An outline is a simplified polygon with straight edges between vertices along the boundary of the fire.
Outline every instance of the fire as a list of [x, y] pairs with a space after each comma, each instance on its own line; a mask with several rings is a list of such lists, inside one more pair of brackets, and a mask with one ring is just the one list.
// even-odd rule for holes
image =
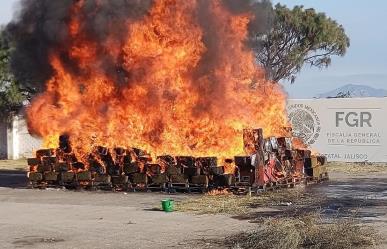
[[297, 137], [294, 137], [292, 140], [292, 144], [294, 148], [299, 149], [307, 149], [308, 147], [302, 139]]
[[230, 192], [226, 189], [215, 189], [213, 190], [212, 190], [207, 193], [206, 194], [206, 195], [211, 196], [227, 195], [229, 195], [232, 193]]
[[224, 166], [224, 173], [227, 174], [235, 174], [236, 166], [233, 160], [231, 159], [225, 159], [223, 164]]
[[[198, 10], [203, 1], [197, 0], [178, 1], [174, 0], [156, 0], [145, 16], [135, 20], [128, 18], [126, 24], [128, 31], [120, 41], [113, 34], [108, 36], [101, 45], [97, 39], [84, 32], [85, 26], [80, 10], [85, 7], [85, 1], [75, 1], [68, 26], [69, 38], [60, 50], [51, 52], [50, 59], [54, 74], [46, 84], [46, 91], [34, 100], [28, 111], [29, 127], [32, 132], [44, 138], [47, 147], [56, 147], [59, 135], [66, 134], [70, 136], [73, 149], [78, 158], [86, 162], [85, 156], [97, 146], [112, 147], [133, 147], [140, 148], [158, 155], [169, 154], [180, 155], [228, 157], [243, 154], [242, 132], [244, 128], [263, 127], [266, 137], [287, 135], [283, 128], [288, 125], [285, 108], [286, 97], [280, 86], [264, 79], [264, 71], [255, 64], [253, 52], [247, 46], [248, 25], [254, 16], [250, 13], [232, 13], [218, 0], [209, 1], [208, 17], [211, 21], [210, 27], [204, 28], [199, 19]], [[63, 57], [69, 58], [78, 63], [69, 67]], [[208, 41], [211, 36], [214, 40]]]

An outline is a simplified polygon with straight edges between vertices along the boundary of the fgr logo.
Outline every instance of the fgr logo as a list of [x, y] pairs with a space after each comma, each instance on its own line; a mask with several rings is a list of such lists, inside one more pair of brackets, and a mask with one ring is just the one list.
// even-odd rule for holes
[[364, 127], [372, 127], [371, 121], [372, 119], [372, 114], [369, 112], [336, 112], [336, 127], [346, 126], [351, 127], [359, 127], [363, 128]]
[[293, 131], [293, 136], [301, 138], [306, 144], [310, 145], [314, 144], [320, 135], [321, 129], [321, 123], [319, 118], [315, 110], [311, 107], [307, 105], [301, 104], [293, 104], [288, 107], [289, 119], [292, 125]]

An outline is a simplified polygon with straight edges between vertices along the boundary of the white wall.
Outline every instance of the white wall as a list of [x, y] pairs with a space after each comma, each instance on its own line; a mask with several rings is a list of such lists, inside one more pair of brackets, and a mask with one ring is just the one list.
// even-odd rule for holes
[[16, 146], [18, 147], [18, 158], [25, 158], [32, 157], [33, 152], [41, 148], [42, 147], [42, 143], [41, 139], [34, 137], [33, 137], [29, 134], [27, 124], [25, 120], [26, 119], [20, 118], [19, 117], [17, 125], [18, 129], [18, 141]]
[[359, 162], [387, 162], [387, 98], [350, 98], [346, 99], [324, 99], [302, 100], [288, 100], [288, 111], [290, 119], [293, 125], [294, 135], [303, 137], [307, 143], [315, 150], [326, 155], [330, 161]]
[[0, 122], [0, 159], [4, 159], [7, 158], [8, 153], [7, 152], [7, 124], [5, 122], [1, 121]]
[[15, 116], [10, 126], [6, 130], [6, 134], [0, 133], [0, 141], [6, 141], [1, 143], [7, 144], [6, 145], [7, 158], [10, 159], [16, 160], [16, 159], [32, 157], [33, 156], [33, 152], [40, 148], [42, 144], [41, 140], [30, 135], [25, 121], [22, 116]]

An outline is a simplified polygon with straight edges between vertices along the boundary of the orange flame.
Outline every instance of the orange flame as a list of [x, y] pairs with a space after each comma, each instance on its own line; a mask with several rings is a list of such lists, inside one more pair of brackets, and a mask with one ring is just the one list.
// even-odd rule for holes
[[[29, 125], [31, 131], [43, 137], [46, 146], [55, 147], [59, 135], [66, 133], [70, 136], [73, 149], [80, 160], [98, 145], [112, 148], [117, 147], [137, 147], [159, 155], [163, 154], [226, 157], [243, 154], [242, 132], [244, 128], [263, 127], [266, 136], [284, 136], [283, 127], [287, 125], [285, 106], [286, 97], [279, 85], [265, 80], [263, 70], [256, 65], [253, 52], [246, 47], [247, 27], [252, 17], [249, 13], [235, 15], [231, 13], [220, 4], [220, 0], [211, 0], [210, 10], [217, 26], [214, 36], [221, 37], [221, 41], [216, 46], [218, 52], [216, 66], [211, 72], [198, 74], [200, 64], [209, 50], [203, 40], [204, 34], [195, 15], [198, 4], [196, 0], [183, 1], [157, 0], [144, 18], [136, 21], [128, 19], [127, 24], [129, 31], [123, 43], [115, 40], [113, 35], [103, 43], [104, 52], [97, 50], [97, 42], [80, 31], [82, 26], [82, 19], [79, 10], [83, 8], [84, 1], [77, 1], [72, 10], [72, 19], [69, 23], [68, 32], [71, 37], [67, 57], [76, 60], [81, 73], [69, 70], [61, 59], [59, 52], [53, 51], [51, 55], [51, 64], [54, 74], [48, 82], [46, 91], [34, 100], [28, 111]], [[99, 69], [105, 54], [118, 61], [123, 60], [123, 69], [131, 74], [125, 78], [124, 84], [117, 84], [115, 78]]]
[[205, 194], [208, 196], [213, 196], [225, 195], [229, 195], [233, 194], [226, 189], [215, 189], [213, 190], [212, 190]]
[[235, 174], [236, 168], [236, 166], [233, 160], [229, 159], [225, 159], [224, 162], [224, 173], [227, 174]]

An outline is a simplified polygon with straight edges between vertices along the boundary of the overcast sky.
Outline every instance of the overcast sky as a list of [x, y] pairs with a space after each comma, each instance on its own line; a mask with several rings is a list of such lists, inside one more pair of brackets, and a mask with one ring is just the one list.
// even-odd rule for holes
[[[387, 89], [387, 45], [387, 26], [385, 15], [387, 11], [387, 1], [383, 0], [372, 0], [368, 1], [352, 0], [342, 0], [338, 1], [330, 0], [283, 0], [272, 2], [276, 3], [280, 2], [290, 7], [297, 5], [303, 5], [308, 8], [312, 7], [321, 12], [325, 12], [329, 16], [336, 20], [343, 25], [351, 40], [351, 46], [344, 58], [333, 57], [332, 66], [327, 69], [322, 70], [306, 68], [303, 70], [294, 84], [284, 83], [286, 89], [292, 98], [309, 98], [349, 83], [366, 85], [374, 87]], [[5, 24], [11, 20], [18, 1], [19, 0], [0, 0], [0, 23]]]

